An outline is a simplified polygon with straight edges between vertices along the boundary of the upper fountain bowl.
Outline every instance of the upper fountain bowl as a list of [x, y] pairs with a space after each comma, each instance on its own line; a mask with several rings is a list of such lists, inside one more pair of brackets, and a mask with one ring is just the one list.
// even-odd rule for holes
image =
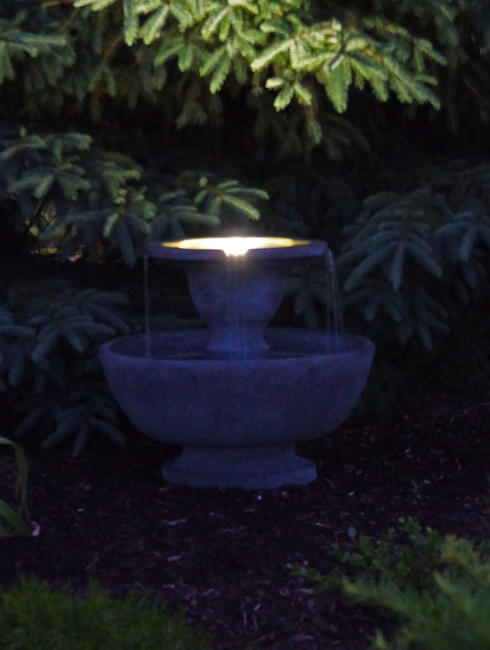
[[240, 237], [236, 236], [179, 240], [172, 242], [151, 242], [147, 248], [149, 255], [186, 272], [193, 302], [198, 312], [208, 325], [209, 330], [208, 355], [217, 358], [263, 357], [268, 354], [268, 345], [264, 337], [265, 328], [275, 313], [282, 299], [285, 278], [289, 265], [326, 254], [326, 245], [323, 241], [292, 239], [277, 237]]
[[324, 255], [326, 250], [326, 245], [323, 241], [277, 237], [235, 236], [216, 237], [189, 239], [167, 242], [151, 242], [147, 248], [149, 256], [173, 262], [226, 261], [232, 258], [244, 258], [255, 261], [301, 259], [307, 259]]

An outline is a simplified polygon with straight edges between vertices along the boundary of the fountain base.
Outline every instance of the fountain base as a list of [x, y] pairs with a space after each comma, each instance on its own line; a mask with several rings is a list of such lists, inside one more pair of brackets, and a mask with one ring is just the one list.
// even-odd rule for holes
[[311, 482], [316, 476], [314, 464], [294, 454], [294, 444], [320, 437], [335, 429], [349, 416], [364, 386], [373, 359], [374, 345], [364, 338], [347, 334], [340, 335], [327, 332], [269, 328], [265, 335], [271, 352], [269, 358], [213, 359], [206, 356], [207, 330], [168, 331], [157, 333], [121, 337], [101, 346], [100, 356], [110, 388], [129, 419], [140, 431], [161, 442], [180, 445], [184, 450], [181, 456], [163, 466], [163, 475], [170, 482], [198, 486], [224, 486], [261, 489]]
[[180, 456], [165, 463], [162, 468], [162, 475], [170, 483], [189, 485], [193, 487], [235, 487], [247, 489], [271, 489], [287, 485], [304, 485], [314, 480], [317, 475], [316, 468], [313, 462], [296, 454], [293, 445], [274, 445], [272, 446], [242, 447], [184, 447]]

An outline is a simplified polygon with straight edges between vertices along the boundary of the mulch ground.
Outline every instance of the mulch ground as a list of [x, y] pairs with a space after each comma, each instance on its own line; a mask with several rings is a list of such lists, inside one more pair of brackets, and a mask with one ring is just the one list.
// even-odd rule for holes
[[[348, 528], [354, 527], [359, 534], [373, 536], [396, 524], [399, 517], [413, 516], [439, 530], [477, 539], [490, 538], [489, 490], [490, 458], [490, 401], [482, 397], [442, 394], [410, 397], [401, 407], [397, 421], [388, 426], [372, 421], [351, 420], [325, 440], [305, 446], [299, 451], [317, 461], [320, 477], [308, 486], [248, 492], [237, 489], [196, 489], [166, 484], [159, 473], [162, 460], [176, 452], [132, 432], [126, 447], [121, 449], [103, 442], [90, 444], [79, 459], [69, 459], [67, 448], [43, 452], [30, 442], [25, 442], [30, 464], [29, 502], [32, 519], [40, 526], [40, 536], [27, 540], [8, 538], [0, 540], [0, 587], [7, 588], [19, 575], [34, 574], [56, 586], [70, 582], [75, 593], [83, 593], [89, 579], [96, 579], [118, 596], [133, 588], [162, 594], [170, 609], [187, 608], [187, 621], [212, 633], [214, 650], [363, 650], [379, 621], [373, 612], [347, 605], [337, 594], [317, 595], [309, 581], [292, 575], [287, 564], [298, 562], [326, 571], [335, 563], [329, 551], [334, 541], [349, 546]], [[9, 497], [10, 476], [0, 474], [0, 497]]]

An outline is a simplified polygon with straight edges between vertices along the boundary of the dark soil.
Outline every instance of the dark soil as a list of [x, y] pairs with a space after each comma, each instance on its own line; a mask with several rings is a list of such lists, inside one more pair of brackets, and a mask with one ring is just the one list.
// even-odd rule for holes
[[[212, 650], [363, 650], [380, 619], [371, 611], [349, 606], [337, 594], [317, 595], [309, 581], [292, 575], [287, 564], [297, 562], [323, 570], [331, 569], [334, 563], [330, 550], [334, 541], [349, 546], [348, 528], [353, 527], [361, 534], [373, 536], [396, 524], [399, 517], [413, 516], [439, 530], [477, 539], [489, 538], [490, 400], [469, 396], [441, 394], [407, 398], [394, 425], [351, 420], [327, 439], [304, 447], [301, 452], [317, 461], [320, 477], [309, 486], [247, 492], [237, 489], [196, 489], [166, 484], [159, 475], [162, 461], [176, 450], [159, 446], [132, 431], [127, 447], [122, 449], [103, 442], [90, 444], [79, 459], [69, 459], [65, 448], [43, 453], [30, 443], [26, 446], [30, 464], [29, 498], [32, 519], [40, 526], [40, 536], [27, 540], [12, 538], [0, 539], [0, 585], [6, 589], [21, 574], [34, 574], [56, 586], [68, 582], [76, 593], [83, 593], [89, 578], [98, 580], [118, 596], [132, 588], [161, 594], [172, 610], [186, 606], [189, 622], [213, 633]], [[9, 498], [10, 475], [0, 473], [0, 496]]]

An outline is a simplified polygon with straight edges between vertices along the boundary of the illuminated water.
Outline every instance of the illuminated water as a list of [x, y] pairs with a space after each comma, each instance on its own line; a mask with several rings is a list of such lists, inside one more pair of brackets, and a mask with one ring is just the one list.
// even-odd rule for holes
[[342, 335], [344, 330], [343, 325], [343, 315], [338, 281], [333, 253], [328, 247], [325, 254], [326, 274], [326, 330], [333, 332], [334, 336], [333, 342], [335, 351], [340, 351], [342, 343]]
[[149, 257], [146, 252], [143, 259], [144, 277], [144, 319], [145, 341], [145, 357], [151, 357], [151, 343], [150, 320], [150, 310], [149, 267]]

